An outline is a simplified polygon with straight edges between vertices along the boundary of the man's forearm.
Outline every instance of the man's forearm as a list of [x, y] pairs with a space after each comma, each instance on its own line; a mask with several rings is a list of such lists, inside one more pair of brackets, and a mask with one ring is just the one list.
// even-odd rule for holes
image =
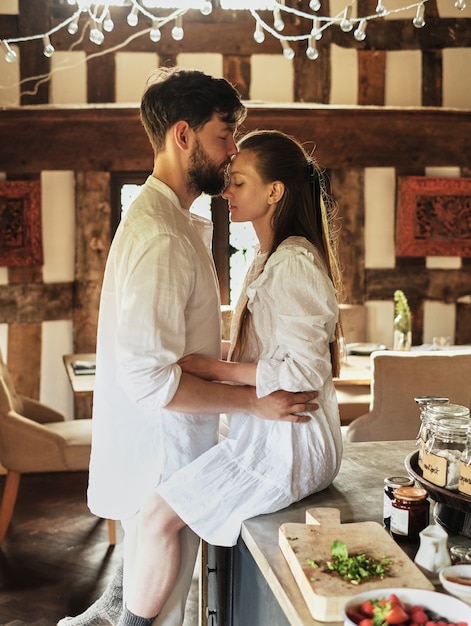
[[242, 411], [243, 412], [251, 412], [256, 398], [255, 388], [248, 386], [233, 385], [216, 382], [210, 382], [182, 372], [179, 386], [172, 400], [165, 407], [173, 411], [193, 414], [200, 413], [217, 413]]

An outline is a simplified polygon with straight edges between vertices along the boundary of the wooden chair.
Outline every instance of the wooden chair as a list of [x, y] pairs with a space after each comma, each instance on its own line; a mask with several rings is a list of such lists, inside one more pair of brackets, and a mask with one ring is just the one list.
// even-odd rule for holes
[[[2, 544], [10, 523], [16, 502], [20, 482], [21, 474], [27, 473], [88, 471], [91, 446], [91, 419], [66, 420], [62, 414], [51, 408], [32, 399], [16, 393], [10, 374], [0, 352], [0, 462], [7, 471], [5, 486], [0, 508], [0, 545]], [[109, 541], [112, 546], [116, 543], [115, 520], [108, 520]]]
[[447, 396], [451, 403], [463, 405], [469, 408], [471, 404], [471, 351], [450, 350], [433, 352], [405, 352], [381, 351], [371, 354], [372, 374], [371, 392], [372, 398], [369, 412], [352, 421], [346, 430], [345, 439], [350, 442], [364, 441], [407, 440], [416, 438], [420, 424], [420, 410], [414, 399], [417, 396]]

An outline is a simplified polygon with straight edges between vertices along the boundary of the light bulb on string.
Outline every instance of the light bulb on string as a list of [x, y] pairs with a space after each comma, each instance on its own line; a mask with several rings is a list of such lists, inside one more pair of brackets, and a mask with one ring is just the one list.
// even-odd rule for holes
[[129, 26], [133, 27], [137, 26], [138, 22], [138, 13], [139, 9], [135, 6], [133, 6], [131, 11], [130, 12], [127, 17], [127, 22]]
[[321, 5], [321, 4], [320, 0], [310, 0], [309, 4], [309, 8], [314, 11], [318, 11], [320, 9]]
[[306, 55], [309, 60], [315, 60], [319, 57], [319, 53], [316, 46], [317, 45], [316, 38], [312, 36], [310, 36], [308, 42], [308, 47], [306, 51]]
[[13, 63], [17, 60], [17, 56], [16, 51], [12, 49], [7, 41], [3, 40], [1, 40], [1, 42], [5, 52], [5, 61], [8, 63]]
[[378, 0], [376, 8], [376, 13], [378, 16], [382, 16], [386, 15], [387, 11], [382, 1], [383, 0]]
[[322, 31], [320, 28], [320, 22], [319, 18], [315, 18], [313, 21], [313, 27], [310, 34], [312, 36], [318, 41], [322, 38]]
[[425, 26], [425, 18], [424, 20], [425, 9], [424, 4], [420, 4], [417, 8], [417, 12], [416, 15], [413, 20], [413, 25], [417, 28], [421, 28]]
[[283, 51], [283, 55], [287, 60], [291, 60], [295, 57], [295, 53], [294, 51], [289, 44], [287, 40], [283, 39], [281, 40], [281, 44]]
[[211, 14], [212, 12], [212, 4], [210, 1], [206, 1], [202, 6], [200, 9], [201, 14], [206, 16]]
[[45, 57], [50, 58], [54, 54], [55, 50], [51, 42], [48, 34], [43, 35], [43, 53]]
[[279, 33], [283, 30], [285, 25], [281, 16], [281, 12], [279, 8], [277, 7], [276, 7], [273, 12], [274, 22], [274, 27]]
[[345, 8], [343, 17], [340, 23], [340, 27], [343, 32], [349, 32], [353, 29], [353, 25], [350, 19], [352, 7], [350, 5]]
[[184, 33], [183, 26], [182, 17], [180, 14], [175, 20], [175, 24], [173, 27], [171, 31], [172, 38], [176, 41], [181, 41], [184, 37]]
[[465, 0], [456, 0], [454, 4], [455, 8], [456, 8], [461, 11], [463, 11], [465, 10], [467, 6]]
[[70, 22], [67, 29], [69, 34], [74, 35], [78, 32], [78, 27], [79, 15], [77, 14], [74, 19]]
[[257, 21], [255, 30], [253, 35], [254, 39], [255, 42], [260, 44], [264, 42], [265, 40], [265, 35], [263, 27], [261, 23]]
[[152, 24], [152, 27], [149, 34], [150, 40], [155, 43], [159, 42], [161, 38], [161, 33], [160, 29], [156, 20], [154, 20]]
[[354, 36], [357, 41], [364, 41], [366, 38], [366, 34], [367, 20], [365, 19], [361, 19], [358, 25], [358, 26], [354, 32]]
[[100, 23], [95, 20], [91, 20], [91, 27], [89, 36], [89, 40], [96, 45], [101, 45], [104, 40], [104, 35], [102, 31], [102, 27], [101, 23]]
[[114, 23], [112, 19], [110, 11], [108, 10], [105, 18], [103, 22], [103, 29], [107, 32], [109, 33], [113, 31], [114, 27]]

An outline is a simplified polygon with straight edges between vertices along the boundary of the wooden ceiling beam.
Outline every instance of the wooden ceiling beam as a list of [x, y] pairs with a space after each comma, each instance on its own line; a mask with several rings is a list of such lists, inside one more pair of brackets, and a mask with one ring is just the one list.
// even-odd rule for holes
[[[259, 128], [275, 128], [283, 130], [316, 148], [316, 159], [327, 168], [399, 167], [411, 170], [428, 166], [450, 166], [467, 167], [469, 163], [469, 129], [471, 121], [471, 111], [427, 107], [401, 108], [362, 106], [333, 107], [310, 104], [261, 105], [249, 103], [244, 130]], [[29, 174], [43, 170], [150, 171], [152, 167], [152, 155], [149, 143], [140, 122], [138, 108], [115, 105], [89, 105], [73, 107], [41, 106], [19, 107], [0, 110], [0, 170], [10, 175]]]

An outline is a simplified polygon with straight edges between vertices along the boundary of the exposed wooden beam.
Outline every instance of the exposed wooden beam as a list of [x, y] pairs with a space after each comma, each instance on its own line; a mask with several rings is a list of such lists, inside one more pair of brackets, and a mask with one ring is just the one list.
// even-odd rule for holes
[[[355, 167], [397, 167], [415, 169], [427, 166], [456, 166], [465, 167], [469, 165], [469, 131], [471, 120], [471, 111], [463, 110], [422, 107], [414, 108], [368, 107], [338, 107], [303, 104], [278, 105], [274, 106], [249, 104], [244, 129], [267, 128], [278, 128], [316, 146], [316, 157], [323, 166], [336, 169]], [[140, 122], [138, 108], [121, 107], [117, 105], [91, 106], [73, 107], [22, 107], [0, 110], [0, 170], [10, 175], [39, 172], [43, 170], [148, 171], [152, 169], [152, 153], [146, 136]]]

